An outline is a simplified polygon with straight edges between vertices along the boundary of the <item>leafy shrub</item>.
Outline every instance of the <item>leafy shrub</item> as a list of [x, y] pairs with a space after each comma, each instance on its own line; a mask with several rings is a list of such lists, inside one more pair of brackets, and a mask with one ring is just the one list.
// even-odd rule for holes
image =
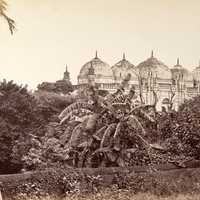
[[160, 138], [166, 146], [170, 153], [174, 155], [191, 158], [200, 159], [200, 144], [200, 96], [198, 96], [194, 98], [186, 101], [182, 104], [177, 112], [175, 111], [168, 113], [167, 113], [160, 117], [158, 121], [159, 136]]
[[40, 140], [45, 134], [47, 130], [47, 124], [51, 121], [55, 121], [58, 115], [64, 107], [70, 104], [73, 100], [70, 95], [66, 96], [62, 96], [58, 94], [53, 93], [43, 92], [37, 93], [33, 95], [28, 91], [26, 86], [20, 86], [16, 84], [12, 81], [8, 81], [4, 80], [4, 81], [0, 83], [0, 126], [1, 130], [0, 135], [0, 152], [1, 156], [0, 161], [0, 173], [15, 173], [19, 171], [23, 166], [22, 158], [26, 155], [30, 148], [34, 147], [36, 139]]

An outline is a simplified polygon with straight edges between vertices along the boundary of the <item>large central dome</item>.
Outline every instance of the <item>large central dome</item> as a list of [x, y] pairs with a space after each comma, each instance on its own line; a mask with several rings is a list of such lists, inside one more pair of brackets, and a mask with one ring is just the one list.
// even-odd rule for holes
[[107, 63], [98, 58], [97, 53], [96, 54], [95, 58], [94, 58], [90, 61], [83, 65], [81, 69], [79, 74], [79, 78], [84, 78], [88, 76], [89, 70], [91, 67], [92, 66], [94, 70], [95, 77], [99, 78], [102, 77], [112, 77], [113, 75], [111, 68]]
[[160, 61], [156, 58], [153, 56], [153, 52], [152, 51], [151, 57], [146, 60], [145, 61], [141, 63], [137, 66], [140, 73], [142, 77], [146, 78], [148, 77], [148, 73], [151, 71], [154, 77], [155, 76], [161, 79], [171, 79], [171, 74], [170, 70], [164, 63]]

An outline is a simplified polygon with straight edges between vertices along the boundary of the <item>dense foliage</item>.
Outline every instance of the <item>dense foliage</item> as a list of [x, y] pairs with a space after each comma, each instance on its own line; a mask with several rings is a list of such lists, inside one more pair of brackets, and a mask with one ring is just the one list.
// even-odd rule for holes
[[200, 151], [200, 96], [198, 96], [186, 101], [182, 104], [177, 112], [166, 113], [166, 114], [162, 116], [159, 120], [159, 128], [160, 138], [165, 144], [171, 153], [180, 156], [185, 157], [189, 159], [191, 158], [200, 159], [199, 155]]
[[92, 86], [80, 91], [74, 103], [69, 106], [60, 114], [61, 124], [55, 122], [52, 135], [47, 131], [42, 140], [40, 138], [38, 145], [34, 146], [24, 158], [27, 166], [34, 169], [40, 167], [71, 165], [75, 167], [119, 166], [147, 165], [157, 163], [174, 163], [184, 168], [184, 162], [194, 159], [199, 159], [199, 122], [200, 116], [199, 112], [200, 102], [200, 97], [197, 97], [184, 103], [180, 108], [178, 112], [171, 110], [169, 113], [165, 112], [158, 113], [155, 109], [155, 105], [134, 105], [135, 93], [134, 87], [130, 89], [129, 94], [124, 94], [124, 89], [130, 77], [127, 76], [118, 89], [114, 94], [109, 94], [103, 97], [98, 93], [98, 89]]
[[57, 93], [39, 90], [32, 94], [28, 92], [27, 88], [4, 80], [0, 85], [0, 125], [1, 131], [0, 144], [0, 151], [1, 155], [0, 164], [0, 173], [6, 173], [17, 172], [25, 166], [28, 170], [32, 170], [57, 166], [63, 166], [70, 165], [77, 167], [120, 166], [147, 165], [155, 163], [165, 163], [172, 162], [180, 166], [184, 167], [184, 162], [193, 159], [199, 159], [200, 146], [199, 142], [200, 138], [199, 123], [200, 125], [200, 96], [187, 101], [176, 111], [158, 113], [155, 109], [155, 105], [142, 105], [134, 104], [136, 96], [134, 87], [130, 88], [129, 93], [125, 94], [124, 89], [130, 78], [128, 75], [114, 94], [103, 94], [95, 86], [90, 86], [84, 89], [65, 95], [61, 95]]
[[[91, 86], [80, 92], [75, 102], [69, 106], [60, 114], [61, 124], [63, 124], [67, 127], [65, 131], [60, 134], [57, 132], [54, 134], [46, 134], [42, 141], [39, 141], [37, 147], [32, 148], [27, 156], [24, 157], [28, 167], [35, 167], [49, 165], [59, 165], [70, 164], [76, 167], [83, 167], [88, 166], [92, 167], [105, 166], [117, 166], [138, 165], [151, 162], [149, 151], [155, 147], [149, 143], [145, 138], [150, 138], [144, 127], [147, 125], [152, 128], [155, 127], [155, 105], [134, 105], [133, 100], [136, 99], [134, 87], [130, 88], [129, 94], [125, 94], [124, 90], [130, 78], [129, 74], [121, 84], [118, 89], [114, 94], [109, 94], [103, 97], [98, 93], [99, 91], [96, 87]], [[129, 162], [130, 158], [132, 158], [132, 162]]]
[[37, 101], [37, 106], [40, 112], [44, 118], [47, 122], [54, 121], [56, 121], [56, 118], [63, 109], [67, 106], [75, 101], [75, 97], [72, 95], [60, 95], [56, 93], [53, 92], [41, 91], [40, 90], [33, 93], [34, 96]]
[[33, 144], [34, 138], [42, 138], [45, 134], [47, 129], [46, 125], [52, 120], [55, 121], [57, 115], [61, 112], [63, 108], [70, 104], [74, 100], [68, 97], [63, 97], [59, 95], [49, 93], [35, 94], [30, 94], [25, 86], [20, 86], [16, 84], [11, 81], [7, 82], [5, 79], [4, 81], [0, 83], [0, 146], [0, 173], [14, 173], [20, 170], [23, 166], [22, 158], [29, 150]]
[[19, 140], [25, 136], [30, 129], [34, 129], [42, 125], [43, 121], [38, 115], [36, 108], [37, 107], [37, 103], [33, 96], [28, 93], [27, 88], [23, 86], [19, 86], [11, 81], [7, 82], [5, 79], [0, 85], [0, 94], [1, 92], [0, 101], [0, 144], [1, 142], [0, 149], [1, 155], [0, 162], [1, 170], [8, 170], [9, 173], [9, 167], [14, 170], [19, 167], [20, 167], [21, 163], [15, 163], [12, 161], [18, 159], [14, 156], [13, 158], [13, 148], [17, 142]]

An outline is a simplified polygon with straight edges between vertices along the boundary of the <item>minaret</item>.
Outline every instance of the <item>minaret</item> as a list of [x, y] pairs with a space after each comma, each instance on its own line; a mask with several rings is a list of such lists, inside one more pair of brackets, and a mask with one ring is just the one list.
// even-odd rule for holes
[[66, 72], [65, 70], [63, 80], [70, 81], [70, 73], [68, 72], [68, 68], [66, 64]]
[[95, 72], [92, 61], [91, 60], [91, 65], [89, 69], [88, 70], [88, 84], [95, 85]]

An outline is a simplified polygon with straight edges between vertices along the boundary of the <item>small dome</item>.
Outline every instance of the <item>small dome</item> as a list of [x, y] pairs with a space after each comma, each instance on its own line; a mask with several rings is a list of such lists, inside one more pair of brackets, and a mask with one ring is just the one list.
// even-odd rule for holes
[[98, 58], [97, 53], [96, 54], [95, 58], [94, 58], [90, 61], [83, 65], [83, 66], [80, 71], [79, 76], [79, 78], [84, 78], [88, 76], [89, 72], [89, 70], [91, 67], [92, 66], [94, 70], [94, 73], [97, 78], [100, 77], [109, 77], [113, 76], [113, 74], [111, 68], [108, 64], [104, 62], [100, 59]]
[[123, 59], [121, 60], [113, 66], [112, 67], [113, 74], [115, 79], [122, 79], [127, 76], [128, 73], [132, 74], [131, 75], [131, 79], [135, 78], [136, 76], [136, 67], [125, 58], [125, 54], [123, 54]]
[[152, 71], [152, 75], [155, 77], [162, 79], [171, 79], [171, 74], [170, 70], [164, 63], [160, 61], [156, 58], [153, 55], [153, 50], [151, 56], [151, 57], [146, 60], [145, 61], [141, 63], [137, 66], [138, 70], [142, 77], [147, 78], [150, 71], [151, 73]]
[[180, 78], [186, 81], [194, 79], [192, 77], [192, 74], [186, 69], [181, 65], [180, 66], [179, 59], [177, 59], [177, 63], [171, 70], [172, 74], [172, 78], [175, 79], [180, 79]]

